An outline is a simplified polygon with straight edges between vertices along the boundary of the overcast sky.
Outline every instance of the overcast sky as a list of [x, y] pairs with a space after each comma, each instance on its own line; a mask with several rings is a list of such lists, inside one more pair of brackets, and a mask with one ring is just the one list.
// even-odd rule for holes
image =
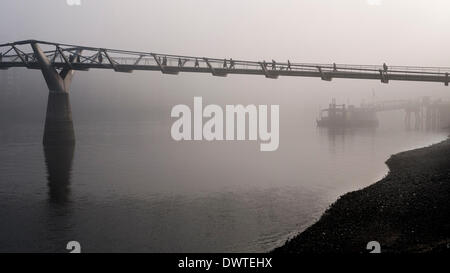
[[2, 42], [31, 38], [72, 43], [195, 55], [228, 56], [250, 59], [284, 59], [289, 58], [299, 61], [351, 63], [378, 63], [386, 61], [393, 64], [448, 65], [450, 58], [447, 53], [450, 46], [448, 31], [450, 24], [450, 2], [443, 0], [228, 0], [163, 0], [159, 1], [143, 0], [81, 0], [81, 6], [69, 6], [66, 0], [2, 0], [2, 15], [0, 19], [0, 35]]
[[[450, 34], [450, 1], [446, 0], [156, 0], [81, 0], [81, 6], [69, 6], [66, 0], [2, 0], [0, 22], [0, 42], [28, 39], [36, 39], [83, 45], [164, 53], [253, 60], [269, 60], [330, 63], [372, 64], [435, 66], [450, 66]], [[225, 79], [214, 78], [209, 75], [192, 75], [170, 76], [152, 72], [136, 72], [131, 75], [100, 71], [95, 73], [79, 72], [72, 86], [80, 94], [95, 85], [110, 85], [105, 93], [115, 89], [132, 89], [135, 95], [130, 105], [152, 101], [156, 98], [169, 104], [185, 102], [194, 95], [213, 96], [226, 98], [235, 97], [235, 102], [246, 103], [258, 103], [257, 99], [265, 98], [272, 103], [291, 102], [293, 97], [303, 101], [305, 107], [318, 107], [317, 102], [311, 102], [311, 90], [324, 102], [336, 97], [342, 101], [354, 98], [353, 102], [358, 103], [376, 90], [379, 95], [386, 98], [428, 95], [446, 96], [449, 89], [440, 84], [432, 83], [391, 83], [385, 86], [377, 81], [359, 81], [335, 79], [331, 84], [316, 79], [282, 78], [276, 81], [254, 76], [230, 76]], [[186, 92], [169, 92], [182, 89]]]

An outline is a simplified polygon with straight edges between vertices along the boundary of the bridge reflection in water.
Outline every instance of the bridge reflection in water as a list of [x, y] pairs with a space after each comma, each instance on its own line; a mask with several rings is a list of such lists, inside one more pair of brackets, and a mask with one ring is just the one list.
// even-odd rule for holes
[[45, 159], [47, 170], [48, 188], [49, 202], [53, 204], [60, 204], [62, 205], [68, 203], [70, 200], [70, 186], [72, 166], [75, 145], [70, 145], [48, 146], [44, 146], [44, 151]]

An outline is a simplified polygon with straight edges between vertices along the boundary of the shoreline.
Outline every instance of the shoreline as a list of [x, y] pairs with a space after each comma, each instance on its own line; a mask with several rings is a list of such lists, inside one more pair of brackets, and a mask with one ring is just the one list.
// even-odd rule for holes
[[380, 180], [362, 189], [346, 193], [337, 199], [322, 215], [318, 221], [294, 237], [288, 240], [281, 246], [274, 249], [271, 253], [302, 253], [306, 254], [345, 253], [369, 253], [366, 249], [367, 243], [371, 241], [378, 241], [381, 246], [381, 252], [398, 253], [450, 252], [450, 136], [446, 140], [421, 148], [401, 152], [393, 155], [385, 162], [389, 170], [386, 176]]

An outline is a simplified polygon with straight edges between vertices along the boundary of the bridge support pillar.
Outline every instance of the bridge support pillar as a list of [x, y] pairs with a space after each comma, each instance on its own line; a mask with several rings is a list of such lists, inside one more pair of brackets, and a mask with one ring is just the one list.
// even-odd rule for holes
[[43, 142], [44, 146], [63, 145], [75, 145], [75, 137], [69, 95], [69, 90], [74, 72], [69, 67], [65, 68], [58, 73], [55, 68], [41, 49], [36, 43], [32, 43], [31, 45], [48, 87], [49, 91], [46, 117], [44, 131]]

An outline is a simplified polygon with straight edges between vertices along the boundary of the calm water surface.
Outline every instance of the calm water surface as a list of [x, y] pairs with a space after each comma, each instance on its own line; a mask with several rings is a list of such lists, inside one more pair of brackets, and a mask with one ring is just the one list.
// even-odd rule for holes
[[288, 119], [281, 113], [279, 150], [275, 152], [260, 152], [257, 142], [176, 142], [170, 139], [170, 122], [141, 121], [125, 122], [84, 122], [75, 120], [77, 143], [74, 148], [44, 150], [41, 144], [43, 122], [1, 123], [0, 139], [0, 251], [31, 251], [64, 252], [66, 243], [71, 240], [79, 241], [86, 252], [112, 251], [149, 252], [261, 252], [270, 250], [314, 222], [329, 205], [341, 194], [367, 186], [385, 175], [387, 171], [384, 161], [393, 153], [438, 142], [447, 136], [444, 132], [405, 131], [402, 123], [403, 115], [399, 112], [397, 120], [380, 114], [380, 128], [333, 132], [317, 128], [310, 118], [302, 123]]

